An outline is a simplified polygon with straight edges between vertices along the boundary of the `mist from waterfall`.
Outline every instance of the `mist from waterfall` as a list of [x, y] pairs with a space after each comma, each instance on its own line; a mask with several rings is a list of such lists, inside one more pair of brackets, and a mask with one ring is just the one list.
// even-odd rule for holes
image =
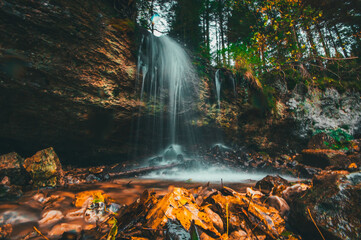
[[147, 117], [142, 119], [138, 118], [136, 142], [138, 142], [140, 132], [138, 128], [143, 127], [150, 132], [150, 136], [148, 137], [152, 144], [152, 148], [156, 151], [163, 149], [171, 145], [175, 145], [187, 141], [187, 144], [193, 144], [195, 141], [194, 131], [191, 122], [193, 114], [193, 110], [198, 96], [197, 92], [198, 77], [192, 65], [191, 60], [181, 45], [171, 38], [167, 36], [157, 37], [149, 33], [148, 35], [143, 37], [139, 51], [138, 60], [138, 82], [140, 89], [140, 101], [145, 103], [145, 107], [140, 110], [142, 115]]

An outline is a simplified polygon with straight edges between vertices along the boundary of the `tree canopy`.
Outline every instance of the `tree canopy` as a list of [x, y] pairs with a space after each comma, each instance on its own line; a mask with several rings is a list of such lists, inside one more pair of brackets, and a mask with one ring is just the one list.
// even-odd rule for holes
[[[169, 25], [166, 32], [183, 43], [191, 50], [217, 67], [225, 67], [265, 83], [263, 76], [271, 74], [283, 77], [290, 87], [300, 82], [307, 84], [314, 84], [324, 87], [330, 85], [335, 85], [340, 88], [361, 89], [359, 71], [361, 40], [360, 42], [361, 4], [359, 0], [349, 0], [345, 1], [329, 0], [314, 1], [308, 0], [235, 0], [231, 1], [221, 0], [184, 0], [180, 1], [162, 0], [138, 0], [140, 15], [149, 17], [154, 14], [155, 5], [159, 10]], [[165, 11], [160, 10], [165, 6], [169, 8]], [[150, 24], [148, 19], [148, 29]]]

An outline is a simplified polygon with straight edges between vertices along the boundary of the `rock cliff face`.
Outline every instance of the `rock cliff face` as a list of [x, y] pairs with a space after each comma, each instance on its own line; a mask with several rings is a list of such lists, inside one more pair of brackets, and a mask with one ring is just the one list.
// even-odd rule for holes
[[129, 136], [131, 114], [138, 104], [134, 99], [134, 83], [136, 71], [135, 62], [134, 19], [136, 15], [135, 1], [127, 0], [108, 0], [96, 1], [76, 0], [72, 1], [52, 0], [30, 1], [20, 0], [0, 1], [0, 110], [0, 155], [14, 150], [24, 156], [30, 156], [40, 149], [53, 146], [59, 154], [60, 159], [66, 163], [79, 164], [89, 164], [92, 159], [95, 163], [99, 157], [103, 156], [102, 161], [103, 165], [114, 156], [126, 153], [125, 141]]

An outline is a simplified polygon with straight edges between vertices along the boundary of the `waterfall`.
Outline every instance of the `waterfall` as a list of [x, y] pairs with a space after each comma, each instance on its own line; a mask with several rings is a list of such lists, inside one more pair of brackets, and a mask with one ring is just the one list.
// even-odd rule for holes
[[[224, 78], [224, 75], [222, 80], [221, 78], [220, 71], [220, 69], [217, 69], [215, 75], [215, 83], [217, 99], [218, 108], [220, 109], [221, 101], [221, 88], [222, 82]], [[236, 96], [236, 82], [233, 76], [232, 75], [228, 77], [232, 82], [233, 94], [235, 98]]]
[[218, 107], [220, 110], [220, 101], [221, 87], [221, 83], [219, 75], [220, 73], [220, 69], [218, 69], [215, 74], [215, 81], [216, 89], [217, 99]]
[[146, 121], [140, 122], [137, 126], [147, 126], [147, 131], [151, 131], [149, 140], [153, 143], [157, 142], [159, 146], [152, 146], [158, 149], [168, 146], [178, 144], [182, 135], [182, 140], [191, 143], [194, 139], [194, 134], [190, 123], [192, 119], [192, 108], [198, 96], [197, 91], [198, 78], [192, 65], [189, 57], [184, 49], [174, 40], [167, 36], [156, 37], [150, 34], [143, 38], [139, 51], [138, 64], [138, 75], [137, 79], [141, 80], [140, 91], [140, 98], [141, 102], [145, 103], [145, 111], [143, 108], [141, 115], [148, 116]]

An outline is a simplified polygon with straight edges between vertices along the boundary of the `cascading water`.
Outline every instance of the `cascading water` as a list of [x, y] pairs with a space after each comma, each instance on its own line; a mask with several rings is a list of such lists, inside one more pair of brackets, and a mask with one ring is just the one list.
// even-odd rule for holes
[[[148, 34], [142, 40], [138, 58], [138, 86], [140, 90], [140, 101], [145, 104], [140, 109], [137, 126], [135, 144], [140, 143], [139, 150], [141, 151], [147, 148], [147, 154], [151, 153], [157, 155], [146, 159], [141, 163], [145, 166], [158, 166], [164, 164], [172, 165], [176, 163], [177, 167], [152, 172], [141, 177], [148, 178], [156, 178], [186, 180], [193, 179], [199, 181], [211, 181], [223, 179], [227, 181], [239, 181], [250, 178], [259, 179], [265, 174], [249, 175], [240, 170], [228, 169], [222, 167], [207, 160], [209, 158], [227, 158], [236, 152], [223, 144], [217, 144], [212, 147], [209, 154], [205, 149], [200, 151], [200, 157], [196, 153], [183, 151], [182, 146], [195, 146], [197, 142], [204, 143], [195, 139], [195, 130], [192, 126], [192, 122], [197, 120], [197, 113], [196, 106], [199, 95], [197, 91], [199, 79], [185, 50], [174, 40], [166, 36], [158, 37]], [[220, 109], [221, 91], [221, 82], [226, 79], [221, 77], [221, 70], [217, 70], [215, 79], [216, 83], [218, 105]], [[225, 88], [227, 82], [223, 81]], [[232, 78], [234, 89], [235, 84]]]
[[[153, 144], [152, 151], [158, 151], [170, 145], [187, 142], [187, 144], [195, 143], [194, 132], [191, 125], [192, 111], [192, 107], [197, 97], [197, 76], [189, 58], [184, 49], [175, 41], [167, 36], [156, 37], [150, 34], [143, 38], [138, 57], [138, 79], [141, 80], [141, 89], [140, 100], [146, 104], [141, 115], [147, 115], [146, 120], [138, 120], [138, 130], [141, 125], [146, 126], [146, 130], [151, 132], [149, 137]], [[138, 143], [139, 134], [136, 140]]]
[[[220, 74], [220, 69], [217, 69], [215, 75], [215, 85], [216, 87], [217, 103], [219, 110], [221, 106], [221, 90], [222, 80]], [[232, 81], [233, 93], [236, 98], [236, 82], [233, 76], [230, 76], [230, 80]]]
[[221, 83], [219, 75], [220, 74], [220, 70], [219, 68], [216, 72], [215, 77], [215, 81], [216, 89], [217, 99], [218, 107], [220, 110], [220, 101], [221, 87]]

